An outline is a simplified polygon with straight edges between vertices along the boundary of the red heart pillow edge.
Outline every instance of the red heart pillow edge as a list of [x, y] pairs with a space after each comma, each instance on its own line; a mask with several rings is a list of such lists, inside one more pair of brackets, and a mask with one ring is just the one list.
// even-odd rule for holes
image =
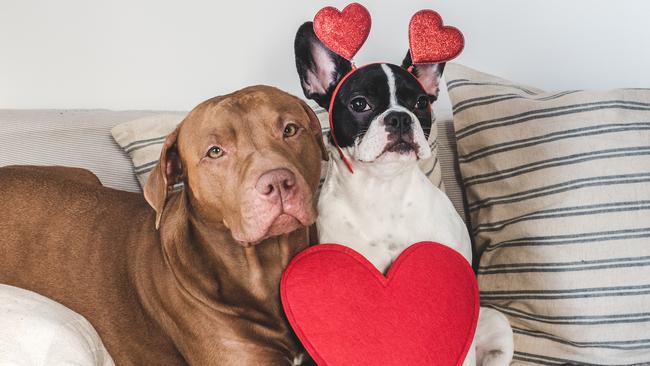
[[[339, 253], [346, 254], [361, 265], [370, 272], [373, 277], [385, 287], [389, 286], [391, 280], [405, 261], [420, 248], [434, 246], [439, 250], [445, 251], [460, 256], [456, 251], [443, 244], [426, 241], [413, 244], [401, 253], [390, 268], [386, 276], [382, 275], [363, 255], [348, 247], [338, 244], [321, 244], [310, 247], [297, 254], [290, 262], [286, 268], [281, 279], [280, 290], [282, 303], [287, 319], [295, 333], [309, 354], [319, 366], [338, 366], [336, 365], [329, 365], [309, 340], [307, 336], [297, 322], [295, 317], [291, 309], [290, 301], [286, 292], [287, 282], [291, 275], [291, 271], [298, 262], [308, 256], [315, 255], [324, 251], [333, 251]], [[473, 342], [477, 326], [480, 307], [478, 284], [474, 281], [474, 304], [473, 325], [467, 335], [463, 348], [456, 366], [460, 366], [469, 352], [471, 346]], [[474, 273], [469, 263], [466, 268], [473, 277]]]

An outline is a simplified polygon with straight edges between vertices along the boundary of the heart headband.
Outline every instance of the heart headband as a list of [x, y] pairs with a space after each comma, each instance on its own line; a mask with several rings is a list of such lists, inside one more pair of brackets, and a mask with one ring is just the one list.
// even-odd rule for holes
[[[313, 26], [314, 32], [321, 42], [333, 52], [344, 58], [352, 63], [352, 70], [339, 81], [332, 96], [329, 111], [330, 129], [333, 141], [338, 150], [339, 154], [350, 171], [353, 172], [352, 166], [342, 151], [336, 139], [332, 118], [332, 108], [336, 94], [343, 83], [351, 74], [359, 69], [352, 62], [353, 58], [367, 40], [371, 26], [371, 19], [369, 11], [359, 3], [351, 3], [341, 11], [331, 6], [322, 8], [314, 17]], [[459, 55], [464, 47], [464, 37], [458, 28], [443, 25], [442, 17], [434, 10], [421, 10], [414, 14], [409, 23], [409, 49], [413, 64], [435, 64], [449, 61]], [[409, 73], [413, 70], [409, 68]]]
[[[313, 23], [314, 32], [321, 42], [333, 52], [350, 61], [359, 50], [365, 42], [370, 32], [371, 24], [370, 12], [362, 5], [357, 3], [351, 3], [341, 11], [331, 6], [322, 8], [315, 16]], [[414, 64], [422, 64], [439, 63], [449, 61], [459, 55], [464, 47], [464, 38], [460, 30], [451, 26], [445, 26], [440, 15], [432, 10], [421, 10], [414, 14], [409, 23], [409, 46]]]

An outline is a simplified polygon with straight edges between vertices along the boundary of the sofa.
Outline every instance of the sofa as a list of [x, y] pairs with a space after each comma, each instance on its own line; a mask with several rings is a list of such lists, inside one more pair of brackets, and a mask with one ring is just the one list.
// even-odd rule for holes
[[[2, 149], [0, 156], [0, 166], [15, 165], [54, 165], [83, 168], [92, 171], [106, 187], [133, 192], [142, 192], [141, 185], [146, 179], [134, 165], [133, 149], [121, 147], [114, 137], [116, 127], [120, 125], [137, 129], [143, 127], [150, 133], [167, 134], [146, 128], [147, 123], [172, 125], [183, 118], [185, 112], [153, 111], [65, 110], [6, 110], [0, 110], [0, 145]], [[65, 363], [69, 364], [110, 366], [115, 365], [97, 333], [85, 318], [62, 305], [33, 292], [0, 284], [0, 359], [0, 363], [33, 364]], [[449, 145], [452, 141], [450, 111], [443, 111], [439, 123], [440, 164], [433, 161], [429, 162], [428, 174], [436, 172], [436, 184], [447, 187], [453, 193], [457, 207], [462, 212], [463, 204], [457, 179], [454, 175], [454, 147]], [[452, 173], [440, 176], [441, 166], [443, 171]], [[326, 122], [323, 118], [323, 129], [327, 130]], [[134, 146], [132, 141], [123, 144]]]
[[[504, 312], [513, 327], [515, 340], [514, 365], [549, 365], [572, 364], [615, 365], [650, 364], [650, 241], [650, 215], [650, 89], [632, 88], [604, 91], [569, 90], [549, 92], [473, 70], [461, 65], [449, 64], [444, 72], [453, 110], [436, 110], [436, 128], [429, 141], [437, 154], [422, 166], [432, 183], [444, 190], [468, 225], [475, 249], [474, 264], [481, 292], [482, 305]], [[155, 162], [155, 148], [146, 159], [135, 157], [129, 147], [136, 138], [120, 135], [119, 131], [163, 119], [167, 122], [181, 119], [185, 112], [162, 111], [54, 110], [0, 110], [0, 166], [16, 164], [61, 165], [90, 169], [109, 188], [140, 192], [146, 166]], [[315, 107], [325, 134], [328, 129], [326, 112]]]

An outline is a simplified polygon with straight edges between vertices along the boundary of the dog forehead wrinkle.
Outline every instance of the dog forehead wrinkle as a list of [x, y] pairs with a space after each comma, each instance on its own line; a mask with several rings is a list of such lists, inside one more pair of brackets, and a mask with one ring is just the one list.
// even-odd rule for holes
[[[217, 142], [228, 141], [237, 141], [237, 128], [234, 127], [234, 124], [242, 125], [242, 116], [236, 109], [228, 108], [223, 108], [218, 107], [211, 109], [210, 113], [205, 115], [206, 117], [203, 122], [211, 126], [212, 133], [211, 134], [217, 138]], [[209, 129], [201, 129], [205, 131]]]
[[204, 105], [200, 108], [196, 108], [186, 117], [180, 130], [177, 138], [176, 145], [181, 157], [182, 162], [186, 163], [190, 160], [194, 160], [193, 156], [197, 153], [200, 158], [205, 154], [210, 145], [218, 145], [222, 141], [227, 141], [228, 125], [229, 119], [219, 113], [215, 113], [214, 105]]
[[280, 128], [282, 128], [286, 122], [287, 123], [292, 122], [300, 126], [309, 127], [309, 121], [310, 117], [307, 111], [306, 111], [300, 106], [295, 103], [292, 103], [285, 106], [279, 107], [277, 110], [277, 115], [275, 119], [275, 124]]

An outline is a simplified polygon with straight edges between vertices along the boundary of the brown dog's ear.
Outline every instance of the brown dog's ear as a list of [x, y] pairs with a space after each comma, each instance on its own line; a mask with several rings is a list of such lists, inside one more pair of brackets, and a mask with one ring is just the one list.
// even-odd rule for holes
[[308, 105], [303, 100], [299, 99], [302, 106], [305, 111], [308, 115], [310, 120], [309, 123], [310, 128], [321, 151], [322, 160], [329, 160], [328, 154], [326, 149], [324, 145], [321, 125], [319, 120], [312, 108]]
[[181, 125], [179, 124], [173, 132], [167, 136], [162, 148], [159, 161], [151, 172], [144, 188], [144, 196], [146, 200], [156, 213], [155, 227], [159, 230], [162, 215], [169, 191], [173, 185], [182, 181], [183, 170], [177, 147], [177, 141], [179, 130]]

